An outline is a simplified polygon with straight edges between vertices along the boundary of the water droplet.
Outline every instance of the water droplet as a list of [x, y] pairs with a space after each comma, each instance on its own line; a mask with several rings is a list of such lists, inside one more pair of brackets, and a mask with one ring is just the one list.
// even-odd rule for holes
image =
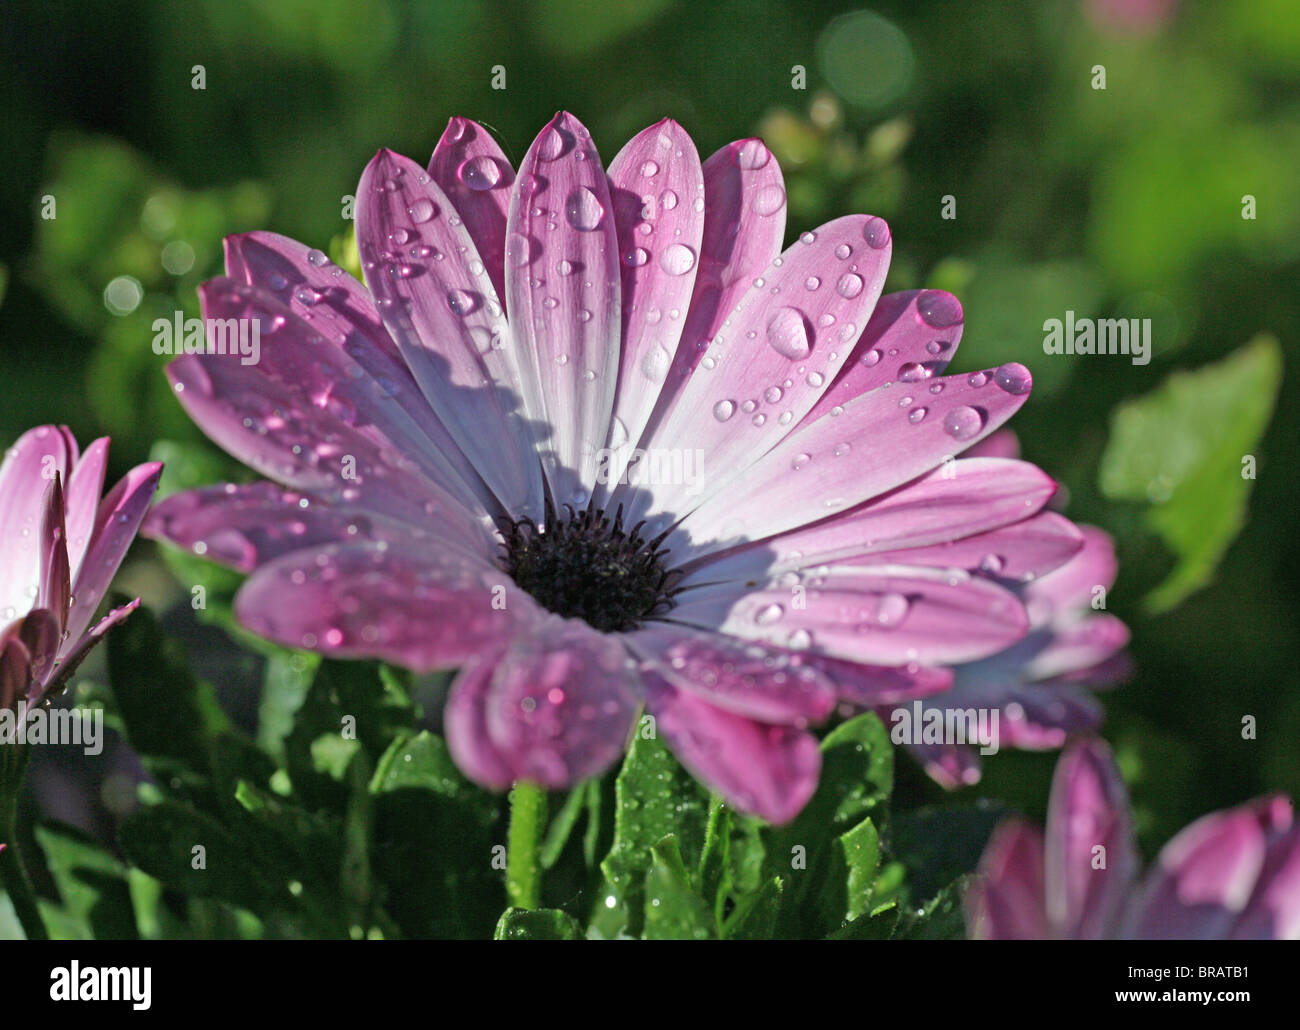
[[792, 461], [791, 466], [793, 470], [797, 471], [801, 469], [811, 461], [811, 456], [805, 453], [800, 453]]
[[721, 400], [714, 405], [713, 410], [714, 417], [720, 422], [725, 422], [733, 416], [736, 407], [733, 401], [729, 400]]
[[659, 166], [654, 160], [646, 160], [640, 167], [640, 173], [643, 177], [648, 178], [654, 177], [659, 171]]
[[882, 358], [882, 352], [878, 349], [871, 349], [861, 357], [861, 363], [867, 367], [873, 367], [879, 363]]
[[640, 364], [641, 370], [645, 377], [655, 383], [664, 382], [671, 363], [671, 356], [666, 348], [660, 344], [656, 344], [647, 351]]
[[911, 424], [916, 424], [924, 420], [929, 410], [924, 407], [917, 407], [908, 413], [908, 419]]
[[463, 316], [471, 313], [477, 306], [475, 297], [466, 291], [457, 289], [450, 291], [447, 295], [447, 301], [450, 308], [456, 315]]
[[988, 383], [988, 375], [981, 371], [972, 374], [968, 379], [968, 384], [973, 387], [982, 387]]
[[307, 258], [308, 262], [316, 267], [324, 266], [328, 261], [327, 256], [321, 251], [317, 249], [308, 250]]
[[517, 233], [509, 235], [506, 246], [506, 259], [514, 267], [522, 267], [528, 264], [532, 258], [530, 241], [527, 237]]
[[934, 328], [946, 328], [961, 322], [963, 317], [961, 303], [951, 294], [937, 290], [926, 290], [917, 297], [917, 313], [924, 323]]
[[754, 622], [759, 625], [770, 625], [780, 620], [784, 614], [784, 609], [782, 605], [776, 603], [772, 603], [763, 607], [756, 612], [754, 618]]
[[795, 360], [807, 357], [811, 350], [802, 313], [792, 307], [784, 307], [777, 310], [770, 319], [767, 326], [767, 339], [771, 346], [784, 357]]
[[872, 249], [880, 250], [888, 246], [891, 240], [891, 233], [885, 220], [874, 216], [868, 219], [863, 228], [864, 239]]
[[781, 210], [785, 204], [786, 198], [785, 190], [778, 184], [769, 184], [758, 191], [751, 202], [752, 209], [759, 215], [764, 217], [772, 215]]
[[816, 388], [822, 386], [825, 381], [823, 374], [815, 371], [808, 374], [806, 378], [807, 385]]
[[804, 284], [806, 289], [810, 291], [815, 291], [821, 286], [821, 279], [815, 276], [811, 276], [806, 279]]
[[770, 152], [763, 142], [757, 139], [747, 139], [732, 149], [732, 156], [735, 163], [739, 168], [751, 170], [762, 168], [767, 164], [771, 156]]
[[907, 362], [899, 368], [898, 379], [903, 382], [915, 382], [927, 378], [929, 374], [929, 370], [919, 363], [913, 362]]
[[586, 187], [576, 187], [568, 196], [565, 206], [566, 219], [572, 227], [580, 231], [592, 231], [599, 226], [605, 212], [603, 207], [594, 193]]
[[996, 575], [1001, 572], [1005, 565], [1004, 559], [1001, 556], [991, 553], [984, 556], [980, 563], [980, 568], [983, 572]]
[[945, 432], [956, 440], [963, 441], [971, 439], [978, 435], [984, 424], [984, 418], [975, 408], [964, 405], [953, 409], [946, 414], [943, 423]]
[[537, 145], [537, 153], [540, 160], [547, 161], [552, 161], [557, 159], [565, 152], [567, 143], [566, 134], [554, 126], [550, 126]]
[[494, 159], [485, 155], [481, 155], [467, 160], [460, 166], [458, 174], [462, 182], [472, 190], [477, 191], [484, 191], [492, 189], [500, 182], [502, 175], [500, 167]]
[[678, 196], [673, 190], [666, 190], [661, 194], [660, 199], [661, 207], [665, 210], [674, 210], [678, 203]]
[[1023, 365], [1017, 362], [1008, 362], [999, 367], [994, 374], [994, 379], [997, 385], [1007, 392], [1016, 395], [1022, 395], [1028, 393], [1032, 387], [1032, 376], [1029, 370]]
[[850, 257], [852, 253], [852, 249], [848, 244], [842, 243], [836, 247], [835, 252], [836, 257], [842, 260], [844, 260]]
[[687, 273], [694, 267], [696, 258], [693, 250], [684, 244], [674, 243], [665, 249], [660, 256], [660, 265], [665, 272], [675, 276]]
[[426, 197], [416, 198], [408, 210], [408, 213], [414, 223], [419, 224], [425, 223], [432, 219], [435, 213], [434, 203]]
[[900, 593], [890, 592], [882, 594], [878, 602], [876, 612], [876, 623], [885, 628], [895, 628], [907, 614], [910, 606], [906, 597]]
[[837, 283], [836, 288], [838, 294], [847, 299], [854, 298], [860, 294], [864, 286], [863, 278], [855, 273], [849, 272], [841, 276]]
[[768, 388], [764, 393], [764, 397], [767, 402], [775, 404], [780, 401], [783, 395], [783, 390], [779, 387], [774, 385]]

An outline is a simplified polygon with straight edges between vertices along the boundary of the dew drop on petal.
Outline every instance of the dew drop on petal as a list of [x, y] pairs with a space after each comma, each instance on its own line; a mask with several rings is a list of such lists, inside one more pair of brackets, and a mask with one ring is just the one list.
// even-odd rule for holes
[[733, 160], [737, 166], [743, 169], [752, 170], [764, 167], [770, 159], [771, 155], [769, 150], [761, 140], [755, 139], [747, 139], [732, 149]]
[[978, 435], [984, 424], [984, 418], [976, 409], [970, 406], [963, 405], [950, 410], [945, 416], [943, 424], [945, 432], [956, 440], [963, 441], [971, 439]]
[[808, 356], [811, 350], [803, 315], [796, 309], [789, 307], [782, 307], [775, 312], [769, 320], [767, 327], [767, 338], [769, 343], [779, 354], [791, 360], [797, 360]]
[[1017, 362], [1009, 362], [999, 367], [994, 374], [994, 379], [997, 385], [1007, 392], [1016, 395], [1022, 395], [1028, 393], [1032, 387], [1032, 376], [1029, 370], [1023, 365]]
[[938, 290], [926, 290], [917, 297], [917, 313], [923, 322], [933, 328], [947, 328], [961, 322], [963, 317], [961, 304], [953, 294]]
[[514, 233], [509, 236], [506, 245], [506, 259], [514, 267], [523, 267], [531, 261], [531, 244], [527, 237], [518, 233]]
[[433, 218], [435, 211], [434, 203], [426, 197], [419, 197], [413, 203], [407, 211], [414, 223], [419, 224], [427, 222]]
[[778, 184], [768, 184], [758, 191], [754, 196], [751, 202], [752, 209], [760, 216], [770, 216], [778, 212], [784, 207], [786, 200], [785, 190]]
[[849, 272], [841, 276], [836, 285], [836, 290], [839, 295], [847, 299], [854, 298], [860, 294], [864, 286], [863, 278], [855, 273]]
[[916, 362], [907, 362], [899, 368], [898, 379], [903, 382], [915, 382], [927, 378], [929, 373], [927, 369], [922, 365]]
[[458, 171], [458, 175], [462, 182], [472, 190], [479, 192], [489, 190], [498, 185], [502, 177], [500, 167], [494, 159], [485, 155], [480, 155], [469, 159], [462, 163]]
[[888, 226], [884, 219], [873, 216], [866, 221], [863, 228], [863, 236], [870, 248], [880, 250], [888, 246], [891, 240], [891, 234]]
[[580, 186], [571, 191], [565, 203], [565, 211], [566, 219], [573, 228], [585, 232], [595, 230], [600, 224], [605, 213], [604, 208], [594, 193], [585, 186]]
[[713, 414], [716, 420], [720, 422], [725, 422], [733, 416], [736, 408], [734, 402], [730, 400], [721, 400], [716, 403], [713, 408]]
[[668, 247], [661, 253], [659, 261], [661, 267], [667, 274], [675, 276], [687, 273], [694, 267], [696, 259], [694, 251], [684, 244], [674, 243]]

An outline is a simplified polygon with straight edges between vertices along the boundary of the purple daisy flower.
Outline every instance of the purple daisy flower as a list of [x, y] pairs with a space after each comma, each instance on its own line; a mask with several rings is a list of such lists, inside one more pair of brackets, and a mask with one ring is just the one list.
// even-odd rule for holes
[[[998, 746], [1040, 751], [1062, 747], [1070, 735], [1098, 729], [1104, 714], [1093, 692], [1110, 687], [1127, 678], [1131, 664], [1125, 649], [1130, 635], [1123, 621], [1101, 610], [1117, 572], [1113, 543], [1105, 532], [1092, 526], [1072, 527], [1060, 516], [1049, 512], [1038, 515], [1039, 525], [1053, 529], [1045, 545], [1059, 547], [1064, 555], [1072, 533], [1078, 550], [1056, 569], [1018, 585], [1030, 622], [1030, 632], [1021, 640], [993, 656], [954, 667], [952, 688], [911, 703], [919, 706], [923, 718], [946, 718], [948, 712], [998, 712]], [[933, 779], [950, 789], [977, 783], [980, 777], [980, 754], [970, 743], [911, 743], [907, 745]], [[1014, 435], [1005, 430], [979, 445], [978, 453], [1011, 457], [1018, 451]], [[1017, 578], [1019, 572], [999, 553], [991, 550], [982, 561], [985, 571], [996, 576]], [[879, 712], [888, 724], [896, 708], [883, 706]], [[1019, 534], [1029, 529], [1023, 525], [1015, 528]]]
[[1039, 513], [1056, 484], [1033, 465], [1010, 459], [953, 457], [1000, 427], [1027, 399], [1032, 379], [1021, 364], [943, 377], [962, 333], [962, 306], [941, 290], [881, 294], [892, 248], [888, 225], [869, 215], [843, 217], [805, 234], [784, 253], [785, 195], [780, 166], [760, 139], [736, 141], [702, 163], [683, 128], [666, 119], [634, 137], [605, 170], [585, 127], [562, 112], [538, 136], [516, 171], [480, 125], [454, 118], [426, 168], [384, 149], [368, 165], [357, 192], [357, 242], [369, 290], [313, 249], [261, 232], [227, 241], [227, 275], [200, 290], [208, 319], [254, 319], [263, 331], [259, 363], [217, 353], [183, 355], [169, 367], [179, 400], [211, 439], [274, 482], [219, 486], [171, 497], [157, 507], [147, 531], [250, 574], [235, 602], [244, 626], [282, 644], [340, 657], [375, 657], [420, 670], [460, 666], [444, 716], [450, 749], [467, 775], [494, 789], [525, 779], [556, 790], [601, 772], [618, 757], [642, 708], [685, 766], [740, 808], [779, 823], [794, 816], [815, 789], [821, 758], [810, 728], [842, 702], [871, 705], [946, 689], [952, 665], [996, 654], [1024, 636], [1030, 624], [1016, 592], [978, 570], [991, 548], [1026, 574], [1043, 575], [1080, 545], [1076, 529]]
[[996, 830], [981, 859], [978, 879], [966, 893], [967, 925], [973, 937], [996, 939], [1099, 938], [1148, 939], [1300, 939], [1300, 826], [1294, 822], [1291, 800], [1277, 795], [1205, 816], [1188, 826], [1163, 847], [1155, 866], [1140, 880], [1126, 791], [1108, 747], [1098, 739], [1083, 739], [1069, 745], [1057, 765], [1049, 802], [1047, 834], [1019, 820], [1007, 821]]
[[137, 465], [102, 499], [109, 440], [97, 439], [82, 454], [67, 427], [47, 425], [28, 430], [6, 453], [0, 472], [0, 709], [11, 709], [23, 701], [33, 707], [61, 687], [94, 644], [136, 607], [138, 600], [111, 611], [92, 629], [92, 618], [146, 514], [161, 471], [159, 462]]

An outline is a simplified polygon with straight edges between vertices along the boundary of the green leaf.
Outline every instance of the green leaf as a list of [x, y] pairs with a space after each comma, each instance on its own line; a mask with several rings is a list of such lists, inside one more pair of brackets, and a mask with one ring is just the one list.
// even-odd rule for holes
[[125, 870], [121, 863], [80, 830], [62, 824], [44, 823], [35, 827], [35, 835], [59, 892], [63, 907], [77, 938], [118, 940], [135, 939], [138, 935], [133, 905]]
[[493, 940], [583, 940], [584, 936], [581, 926], [572, 916], [558, 909], [528, 909], [510, 908], [503, 913], [495, 928]]
[[782, 879], [774, 876], [762, 884], [758, 889], [739, 898], [736, 903], [736, 907], [726, 923], [724, 937], [733, 940], [770, 940], [776, 936], [785, 885]]
[[969, 882], [969, 877], [962, 877], [942, 889], [931, 899], [914, 911], [902, 911], [894, 936], [898, 939], [957, 940], [965, 939], [966, 935], [962, 897]]
[[972, 806], [939, 806], [922, 808], [895, 815], [892, 826], [892, 856], [906, 867], [909, 890], [917, 897], [929, 897], [960, 876], [973, 872], [994, 829], [1009, 813], [1000, 803], [981, 801]]
[[615, 905], [598, 908], [596, 920], [605, 936], [614, 936], [624, 924], [632, 937], [641, 935], [645, 877], [653, 863], [653, 848], [666, 837], [673, 834], [681, 853], [696, 862], [703, 850], [709, 800], [707, 792], [678, 763], [659, 740], [636, 733], [617, 779], [614, 842], [601, 866], [610, 888], [604, 896], [615, 898]]
[[713, 936], [713, 916], [704, 901], [693, 889], [675, 837], [670, 834], [651, 848], [652, 863], [645, 880], [644, 897], [644, 938], [657, 940], [708, 939]]
[[1244, 477], [1247, 457], [1254, 457], [1272, 415], [1282, 375], [1282, 354], [1276, 338], [1261, 335], [1219, 362], [1192, 372], [1174, 372], [1154, 392], [1120, 405], [1112, 416], [1110, 437], [1098, 471], [1100, 488], [1109, 499], [1148, 502], [1147, 522], [1176, 556], [1176, 565], [1164, 581], [1147, 595], [1144, 603], [1151, 612], [1165, 612], [1211, 581], [1216, 567], [1244, 523], [1252, 481]]

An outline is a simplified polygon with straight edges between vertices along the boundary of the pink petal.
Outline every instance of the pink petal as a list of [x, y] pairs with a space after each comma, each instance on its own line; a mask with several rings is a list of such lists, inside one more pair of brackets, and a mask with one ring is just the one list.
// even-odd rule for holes
[[75, 465], [67, 480], [65, 516], [70, 574], [75, 578], [89, 545], [104, 485], [109, 443], [108, 438], [99, 438], [90, 444]]
[[226, 262], [229, 275], [276, 297], [329, 344], [338, 346], [383, 390], [385, 408], [396, 408], [418, 427], [439, 467], [446, 466], [445, 477], [461, 494], [474, 497], [476, 502], [491, 505], [491, 496], [472, 464], [429, 405], [380, 318], [370, 293], [343, 269], [329, 261], [323, 253], [291, 239], [271, 233], [259, 232], [226, 238]]
[[1002, 940], [1045, 940], [1051, 935], [1044, 906], [1044, 847], [1041, 832], [1019, 820], [1007, 820], [993, 833], [981, 859], [977, 881], [968, 890], [965, 898], [968, 930], [972, 938]]
[[790, 726], [764, 724], [717, 707], [692, 694], [678, 690], [652, 675], [645, 681], [647, 707], [656, 718], [656, 729], [684, 766], [741, 811], [758, 815], [772, 824], [784, 824], [796, 816], [815, 791], [821, 766], [821, 753], [813, 735]]
[[[58, 656], [61, 639], [64, 609], [56, 612], [46, 608], [35, 608], [19, 623], [18, 638], [23, 643], [30, 666], [29, 675], [33, 684], [39, 686], [45, 682]], [[39, 697], [39, 689], [35, 697], [29, 696], [29, 704], [34, 704]]]
[[486, 731], [494, 747], [510, 766], [513, 779], [531, 781], [552, 789], [565, 789], [605, 771], [624, 751], [639, 703], [633, 688], [633, 670], [627, 653], [615, 638], [599, 634], [580, 622], [552, 617], [537, 632], [514, 638], [495, 668], [483, 699]]
[[30, 700], [33, 704], [50, 691], [52, 687], [65, 683], [92, 649], [104, 638], [108, 630], [119, 624], [137, 608], [140, 602], [137, 598], [115, 609], [111, 609], [102, 619], [73, 642], [71, 647], [60, 655], [57, 664], [41, 686], [40, 692]]
[[0, 637], [0, 710], [14, 709], [18, 701], [26, 697], [31, 679], [30, 659], [27, 649], [17, 636], [15, 629], [7, 629]]
[[[760, 539], [805, 523], [811, 510], [829, 516], [881, 495], [933, 469], [970, 442], [993, 431], [1016, 412], [1028, 395], [1029, 378], [1022, 365], [944, 378], [934, 383], [896, 383], [850, 401], [838, 416], [832, 413], [799, 428], [765, 454], [736, 482], [704, 502], [684, 520], [682, 532], [691, 534], [687, 557], [743, 539]], [[709, 451], [709, 471], [719, 467]], [[936, 384], [944, 389], [935, 394], [929, 391]]]
[[942, 693], [950, 689], [953, 681], [952, 669], [944, 667], [928, 667], [914, 663], [904, 666], [892, 667], [871, 665], [807, 654], [806, 662], [821, 672], [831, 683], [840, 701], [867, 707], [892, 703]]
[[[1237, 939], [1300, 939], [1300, 827], [1290, 823], [1290, 802], [1279, 798], [1274, 800], [1277, 811], [1270, 833], [1266, 858], [1251, 899], [1233, 929], [1232, 936]], [[1285, 805], [1286, 817], [1280, 811]]]
[[703, 165], [704, 195], [704, 222], [698, 273], [672, 373], [664, 387], [650, 424], [652, 428], [659, 424], [679, 399], [685, 382], [703, 357], [708, 344], [745, 293], [782, 250], [787, 212], [783, 176], [778, 162], [759, 138], [735, 141], [714, 153]]
[[308, 495], [285, 490], [265, 481], [244, 485], [226, 484], [173, 494], [153, 507], [143, 532], [245, 573], [288, 553], [332, 543], [342, 544], [358, 540], [383, 541], [398, 547], [449, 547], [479, 554], [488, 554], [494, 545], [486, 529], [453, 502], [431, 512], [421, 525], [413, 525], [379, 514], [341, 505], [322, 504]]
[[162, 463], [148, 462], [131, 469], [101, 501], [85, 557], [72, 584], [73, 599], [65, 628], [67, 641], [74, 645], [84, 633], [137, 533], [150, 505], [162, 471]]
[[[1144, 939], [1220, 939], [1229, 936], [1239, 921], [1250, 919], [1252, 926], [1259, 912], [1250, 905], [1260, 892], [1262, 874], [1269, 868], [1270, 842], [1292, 828], [1291, 804], [1282, 798], [1266, 798], [1240, 807], [1207, 815], [1185, 828], [1164, 847], [1149, 878], [1132, 925], [1132, 935]], [[1295, 934], [1295, 901], [1287, 898], [1288, 919], [1272, 928]]]
[[362, 542], [340, 546], [330, 545], [313, 552], [295, 551], [259, 568], [240, 589], [235, 601], [236, 616], [249, 630], [289, 647], [310, 649], [335, 657], [375, 657], [421, 671], [458, 665], [485, 651], [499, 649], [513, 634], [526, 631], [537, 618], [537, 605], [485, 559], [476, 561], [443, 549], [428, 548], [412, 553], [384, 547], [383, 543]]
[[60, 633], [68, 611], [71, 595], [71, 584], [68, 555], [66, 543], [65, 508], [61, 475], [56, 475], [45, 492], [46, 504], [41, 527], [41, 577], [35, 604], [54, 613], [59, 620]]
[[1049, 680], [1094, 667], [1109, 659], [1127, 645], [1131, 633], [1121, 620], [1108, 614], [1100, 613], [1086, 617], [1075, 623], [1057, 626], [1052, 629], [1049, 641], [1024, 666], [1022, 677], [1026, 680]]
[[959, 344], [964, 322], [962, 307], [954, 295], [938, 290], [915, 290], [881, 296], [866, 327], [832, 384], [804, 419], [814, 420], [861, 395], [895, 380], [905, 381], [908, 376], [932, 377], [941, 374], [953, 357]]
[[186, 355], [173, 361], [168, 370], [183, 406], [209, 437], [244, 463], [275, 480], [336, 502], [340, 501], [418, 521], [427, 502], [443, 503], [449, 495], [480, 511], [479, 493], [462, 481], [449, 463], [429, 446], [429, 439], [387, 394], [382, 382], [371, 378], [338, 347], [329, 344], [268, 294], [224, 280], [214, 280], [199, 288], [205, 315], [211, 320], [258, 319], [263, 326], [259, 363], [246, 365], [236, 354]]
[[1020, 455], [1019, 441], [1014, 430], [1004, 429], [985, 438], [964, 452], [966, 457], [971, 458], [978, 457], [1012, 459], [1018, 459]]
[[497, 295], [465, 224], [442, 191], [414, 161], [382, 149], [366, 168], [358, 188], [357, 232], [358, 248], [379, 313], [436, 414], [507, 511], [541, 514], [541, 476], [529, 444], [535, 442], [521, 407], [520, 357], [509, 344], [509, 329]]
[[505, 790], [516, 779], [511, 764], [496, 748], [487, 731], [486, 708], [487, 697], [499, 657], [497, 653], [472, 659], [459, 672], [452, 686], [443, 715], [443, 725], [449, 751], [457, 765], [466, 776], [483, 786], [497, 790]]
[[0, 618], [11, 619], [31, 609], [40, 581], [40, 561], [41, 527], [47, 488], [57, 474], [65, 479], [76, 460], [76, 445], [66, 429], [46, 424], [27, 431], [6, 452], [0, 471]]
[[[978, 783], [982, 774], [981, 757], [976, 747], [969, 744], [913, 742], [905, 743], [906, 748], [921, 765], [928, 776], [946, 790], [955, 790]], [[889, 725], [896, 708], [878, 710], [880, 717]]]
[[1105, 592], [1114, 584], [1117, 568], [1113, 544], [1108, 534], [1096, 527], [1080, 526], [1083, 540], [1082, 548], [1070, 562], [1042, 577], [1028, 587], [1026, 595], [1035, 624], [1041, 624], [1072, 612], [1090, 610], [1095, 597], [1104, 601]]
[[428, 166], [428, 173], [446, 196], [463, 222], [484, 265], [497, 297], [506, 297], [504, 273], [506, 227], [511, 189], [515, 179], [514, 171], [497, 142], [483, 126], [464, 118], [453, 117], [436, 145]]
[[[629, 510], [635, 519], [651, 511], [680, 514], [693, 508], [702, 497], [717, 497], [717, 503], [730, 507], [734, 490], [727, 487], [782, 438], [812, 409], [851, 350], [881, 291], [891, 252], [887, 240], [877, 249], [867, 241], [880, 219], [848, 215], [805, 235], [752, 282], [717, 334], [670, 415], [657, 427], [646, 446], [673, 454], [702, 449], [707, 473], [701, 482], [650, 484], [637, 491]], [[633, 494], [626, 488], [614, 497], [620, 501]], [[745, 474], [737, 488], [750, 480]]]
[[832, 568], [812, 579], [800, 592], [785, 586], [754, 590], [739, 586], [704, 589], [681, 595], [671, 617], [676, 621], [780, 647], [870, 664], [949, 663], [969, 661], [998, 652], [1023, 637], [1029, 625], [1022, 606], [1011, 592], [992, 582], [961, 573], [917, 567], [883, 566], [859, 569]]
[[1045, 859], [1046, 900], [1049, 920], [1065, 937], [1095, 939], [1111, 935], [1121, 915], [1138, 867], [1126, 790], [1107, 746], [1099, 739], [1083, 740], [1067, 749], [1056, 767], [1049, 804]]
[[618, 243], [607, 180], [588, 131], [574, 116], [561, 112], [543, 129], [523, 160], [511, 198], [506, 245], [506, 285], [513, 339], [523, 365], [523, 398], [528, 413], [549, 427], [550, 437], [527, 442], [540, 448], [552, 496], [559, 503], [584, 503], [596, 481], [599, 457], [610, 423], [619, 367], [621, 312]]
[[909, 484], [848, 511], [729, 552], [704, 556], [681, 582], [681, 586], [724, 579], [751, 579], [799, 568], [850, 560], [855, 556], [931, 546], [992, 531], [1034, 515], [1056, 490], [1056, 482], [1030, 463], [985, 459], [960, 459]]
[[823, 720], [833, 709], [837, 697], [829, 680], [797, 654], [793, 655], [723, 636], [660, 623], [650, 623], [646, 628], [627, 635], [627, 641], [653, 672], [674, 687], [700, 697], [722, 709], [765, 722], [801, 725]]
[[666, 119], [646, 129], [626, 144], [610, 165], [608, 173], [621, 265], [622, 287], [622, 351], [612, 427], [605, 446], [614, 452], [607, 482], [617, 482], [657, 402], [676, 353], [699, 270], [701, 241], [705, 219], [703, 200], [705, 190], [699, 158], [690, 137], [676, 122]]

